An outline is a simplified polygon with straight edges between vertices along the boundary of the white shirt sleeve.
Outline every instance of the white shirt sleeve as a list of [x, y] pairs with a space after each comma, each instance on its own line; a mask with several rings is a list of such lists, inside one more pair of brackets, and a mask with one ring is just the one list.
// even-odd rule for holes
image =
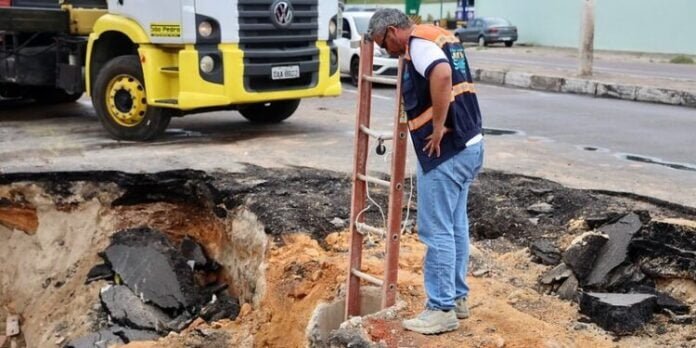
[[448, 61], [448, 60], [443, 50], [433, 42], [428, 40], [417, 38], [413, 38], [410, 42], [410, 48], [409, 46], [411, 60], [419, 74], [428, 79], [427, 73], [429, 68], [432, 68], [433, 63], [443, 60]]

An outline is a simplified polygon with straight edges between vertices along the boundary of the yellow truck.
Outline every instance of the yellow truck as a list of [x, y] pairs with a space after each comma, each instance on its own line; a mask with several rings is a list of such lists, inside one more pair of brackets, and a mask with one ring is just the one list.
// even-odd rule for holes
[[164, 132], [172, 117], [212, 110], [237, 110], [251, 122], [274, 123], [282, 121], [295, 113], [301, 98], [335, 96], [341, 93], [337, 51], [333, 41], [336, 37], [336, 27], [329, 22], [339, 12], [338, 0], [9, 0], [0, 0], [0, 98], [26, 98], [49, 103], [76, 101], [85, 91], [90, 96], [97, 114], [106, 131], [115, 139], [149, 141]]

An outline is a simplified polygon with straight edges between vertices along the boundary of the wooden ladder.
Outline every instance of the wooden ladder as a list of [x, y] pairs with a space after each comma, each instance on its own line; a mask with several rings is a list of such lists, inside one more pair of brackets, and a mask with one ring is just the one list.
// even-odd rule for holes
[[[408, 141], [408, 121], [401, 102], [401, 78], [403, 66], [403, 58], [399, 58], [397, 80], [373, 76], [373, 64], [374, 42], [364, 37], [360, 45], [360, 57], [357, 116], [355, 129], [353, 181], [350, 228], [350, 257], [347, 281], [346, 318], [361, 315], [360, 286], [362, 281], [380, 286], [382, 290], [381, 308], [383, 309], [394, 305], [396, 300], [403, 197], [404, 193], [404, 179], [406, 159], [406, 148]], [[372, 86], [375, 83], [396, 84], [396, 107], [393, 133], [381, 133], [370, 129]], [[365, 217], [368, 183], [390, 188], [387, 224], [387, 231], [365, 224]], [[366, 273], [361, 270], [364, 237], [369, 233], [385, 236], [386, 248], [384, 275], [382, 279]], [[391, 180], [387, 181], [367, 175], [367, 162], [369, 142], [370, 137], [375, 138], [384, 152], [382, 145], [384, 141], [393, 140], [393, 152], [391, 162]]]

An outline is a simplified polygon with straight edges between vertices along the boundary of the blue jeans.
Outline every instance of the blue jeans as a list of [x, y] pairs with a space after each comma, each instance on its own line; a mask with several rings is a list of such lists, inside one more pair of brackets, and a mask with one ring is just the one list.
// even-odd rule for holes
[[468, 296], [469, 290], [466, 281], [469, 257], [469, 225], [467, 211], [468, 194], [470, 185], [482, 167], [483, 157], [483, 141], [468, 147], [453, 157], [426, 173], [423, 173], [422, 168], [418, 166], [417, 189], [418, 212], [417, 217], [419, 238], [427, 247], [424, 265], [424, 281], [427, 298], [426, 308], [430, 309], [449, 310], [455, 308], [455, 301]]

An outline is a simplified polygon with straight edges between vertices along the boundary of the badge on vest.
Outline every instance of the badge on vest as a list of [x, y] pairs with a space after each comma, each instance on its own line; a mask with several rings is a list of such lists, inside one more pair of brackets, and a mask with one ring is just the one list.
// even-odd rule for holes
[[450, 51], [452, 64], [455, 68], [463, 74], [467, 74], [467, 63], [465, 54], [463, 48], [454, 46], [456, 47], [451, 47]]

